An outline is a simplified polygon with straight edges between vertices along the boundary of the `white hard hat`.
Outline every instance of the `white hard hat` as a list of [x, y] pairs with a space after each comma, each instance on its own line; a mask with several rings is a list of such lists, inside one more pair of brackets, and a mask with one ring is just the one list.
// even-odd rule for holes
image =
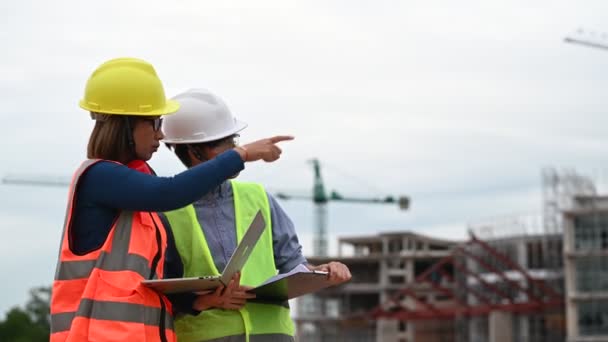
[[232, 114], [222, 99], [204, 89], [192, 89], [173, 97], [174, 100], [180, 103], [180, 108], [175, 114], [164, 118], [163, 127], [164, 136], [163, 143], [176, 144], [200, 143], [218, 140], [233, 135], [247, 127], [246, 123], [237, 120]]

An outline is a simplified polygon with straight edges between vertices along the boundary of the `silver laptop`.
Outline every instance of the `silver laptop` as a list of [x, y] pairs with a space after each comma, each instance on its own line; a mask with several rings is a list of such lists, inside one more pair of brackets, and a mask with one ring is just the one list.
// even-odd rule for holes
[[249, 257], [265, 228], [265, 221], [261, 212], [262, 211], [258, 211], [252, 222], [235, 250], [221, 275], [196, 277], [147, 280], [142, 281], [142, 284], [165, 294], [188, 292], [207, 292], [216, 288], [221, 285], [227, 285], [233, 276], [238, 272], [242, 270]]

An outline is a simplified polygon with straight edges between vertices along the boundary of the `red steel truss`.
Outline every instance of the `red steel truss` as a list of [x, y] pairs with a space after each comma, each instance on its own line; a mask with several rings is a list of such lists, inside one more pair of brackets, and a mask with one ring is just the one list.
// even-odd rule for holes
[[[515, 262], [485, 242], [471, 235], [471, 240], [455, 248], [450, 255], [441, 259], [418, 276], [411, 284], [400, 290], [387, 302], [376, 307], [372, 312], [373, 318], [384, 318], [402, 320], [422, 320], [453, 319], [459, 317], [487, 315], [492, 311], [507, 311], [515, 313], [529, 313], [540, 312], [553, 308], [558, 308], [563, 305], [563, 296], [542, 279], [534, 279], [528, 272]], [[424, 283], [429, 284], [433, 289], [450, 300], [452, 304], [438, 306], [434, 303], [425, 301], [419, 297], [413, 287]], [[481, 273], [476, 273], [466, 267], [472, 263], [476, 263], [486, 270], [483, 274], [492, 274], [500, 278], [500, 287], [497, 282], [486, 281]], [[512, 275], [517, 274], [520, 281], [512, 279], [498, 267], [492, 264], [499, 264]], [[491, 260], [475, 253], [471, 247], [475, 247], [490, 256]], [[408, 308], [404, 303], [408, 298], [416, 304], [413, 308]], [[476, 304], [470, 305], [467, 296], [476, 297]], [[477, 286], [470, 286], [468, 279], [475, 279]], [[462, 276], [456, 277], [451, 275], [449, 269]]]

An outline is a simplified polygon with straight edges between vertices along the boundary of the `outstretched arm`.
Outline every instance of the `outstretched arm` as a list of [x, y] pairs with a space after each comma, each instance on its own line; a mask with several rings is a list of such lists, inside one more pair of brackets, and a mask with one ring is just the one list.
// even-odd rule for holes
[[280, 142], [294, 139], [290, 136], [277, 136], [272, 138], [262, 139], [225, 152], [212, 160], [189, 169], [173, 177], [158, 177], [133, 170], [123, 165], [107, 162], [96, 163], [83, 176], [79, 189], [83, 193], [79, 195], [88, 203], [92, 203], [105, 207], [120, 210], [145, 211], [168, 211], [183, 207], [193, 202], [244, 168], [244, 162], [250, 162], [260, 160], [271, 162], [277, 160], [281, 154], [281, 150], [276, 144]]

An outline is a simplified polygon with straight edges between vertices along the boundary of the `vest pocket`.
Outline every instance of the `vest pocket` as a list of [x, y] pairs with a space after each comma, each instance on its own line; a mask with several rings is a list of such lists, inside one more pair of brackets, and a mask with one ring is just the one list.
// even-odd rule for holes
[[119, 301], [123, 302], [127, 301], [132, 302], [141, 302], [141, 294], [139, 293], [137, 288], [141, 286], [141, 277], [136, 273], [128, 271], [101, 271], [97, 272], [98, 280], [98, 284], [96, 292], [96, 297], [111, 301]]
[[146, 309], [144, 296], [137, 289], [140, 279], [133, 275], [121, 271], [107, 272], [97, 272], [97, 285], [94, 297], [88, 301], [88, 309], [78, 313], [89, 317], [89, 336], [105, 336], [112, 341], [135, 341], [144, 340], [145, 332], [145, 321], [150, 319]]
[[138, 215], [140, 224], [134, 226], [134, 230], [139, 229], [138, 234], [135, 234], [136, 240], [132, 239], [130, 246], [130, 252], [138, 255], [146, 256], [150, 263], [150, 273], [143, 275], [146, 279], [162, 278], [163, 260], [163, 256], [166, 245], [166, 235], [165, 228], [159, 218], [153, 219], [153, 213], [147, 212], [139, 212]]

